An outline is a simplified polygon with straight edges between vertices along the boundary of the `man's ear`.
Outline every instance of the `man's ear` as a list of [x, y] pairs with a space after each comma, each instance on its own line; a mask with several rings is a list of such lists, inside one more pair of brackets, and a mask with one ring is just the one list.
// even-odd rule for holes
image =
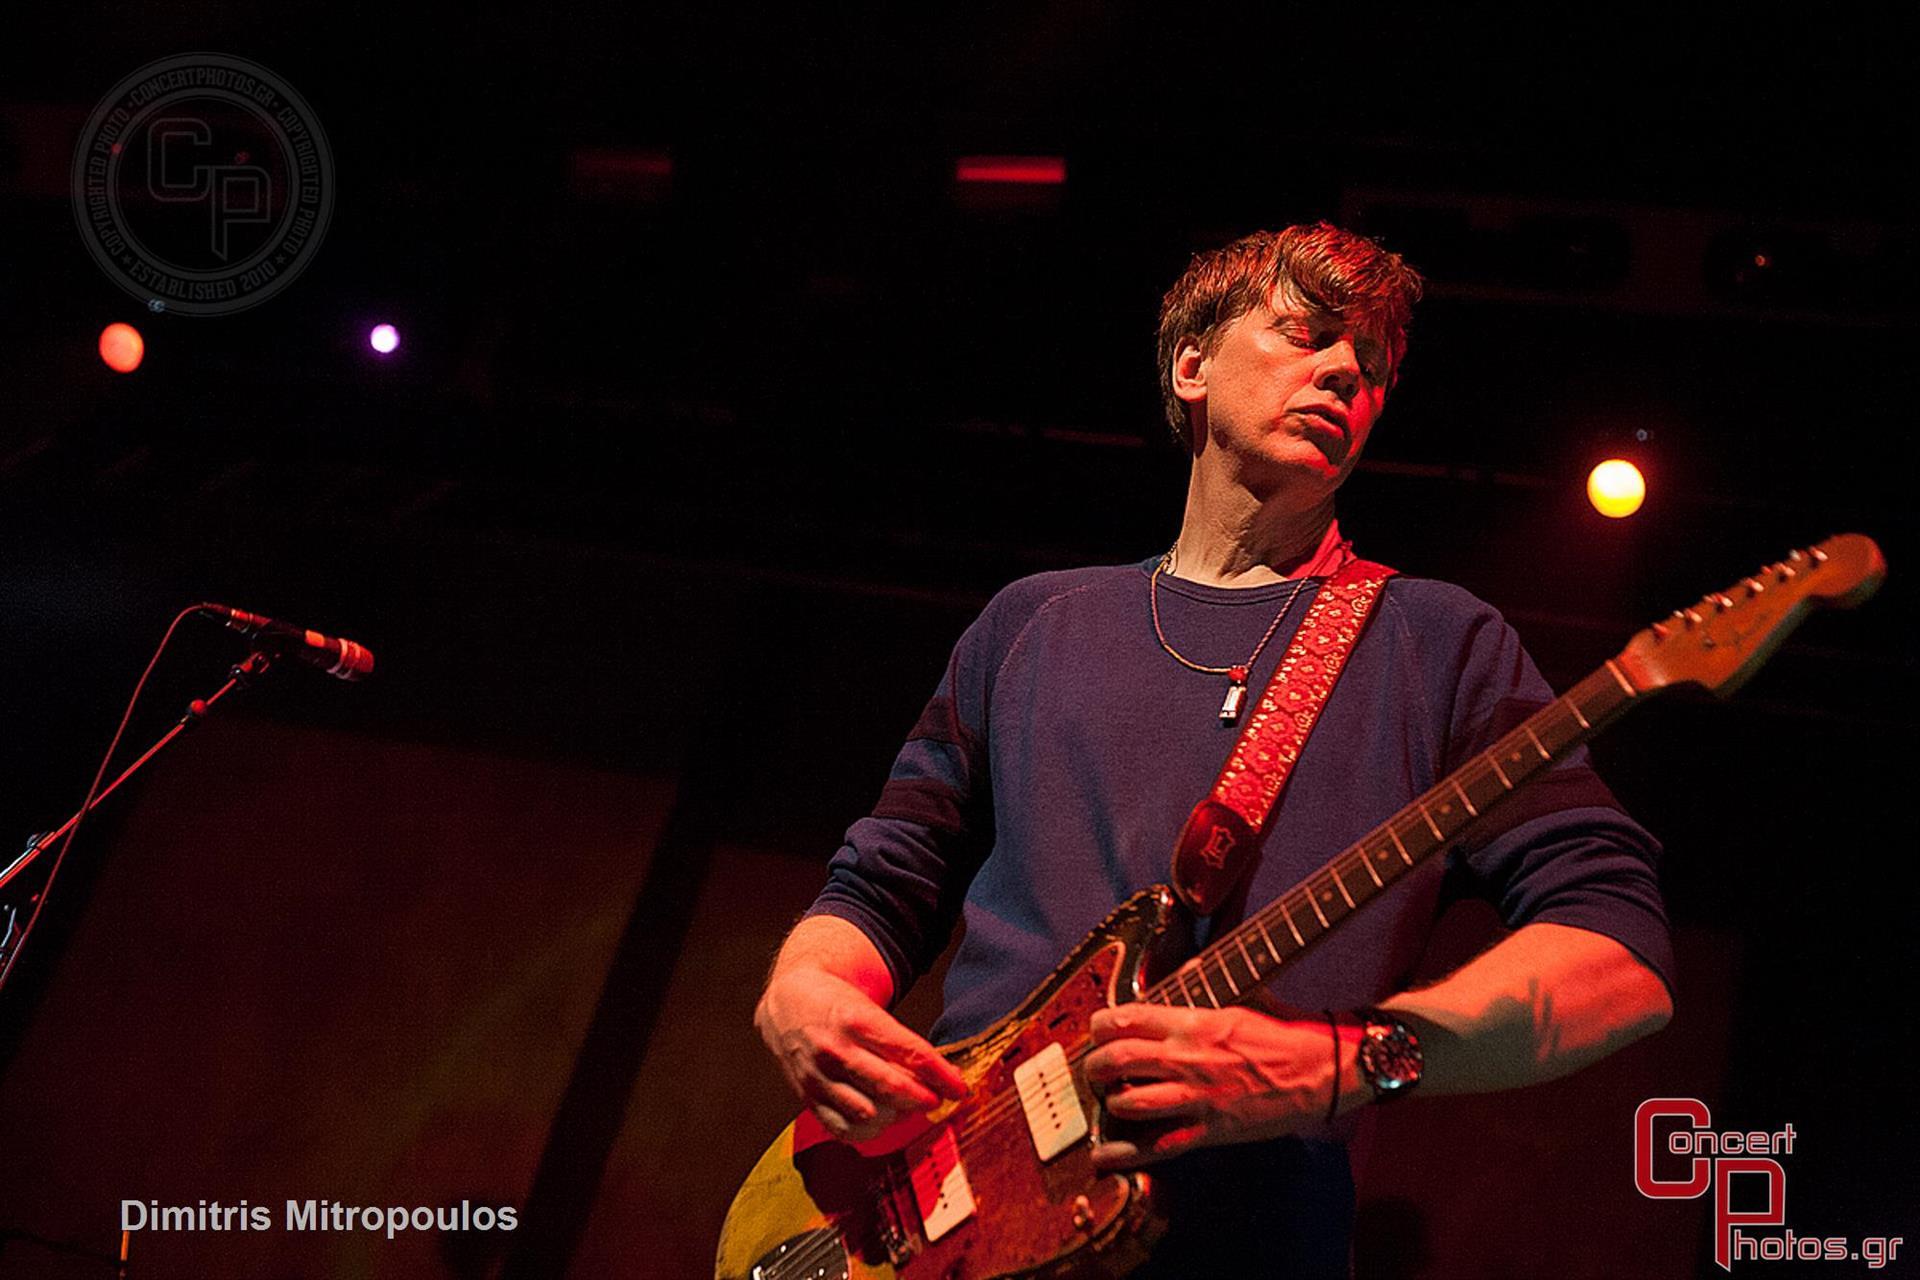
[[1181, 401], [1186, 411], [1187, 427], [1179, 436], [1196, 454], [1204, 442], [1207, 430], [1199, 419], [1204, 413], [1206, 394], [1206, 377], [1205, 358], [1198, 339], [1189, 337], [1181, 340], [1172, 358], [1170, 374], [1171, 385], [1177, 399]]
[[1189, 405], [1204, 401], [1206, 396], [1205, 357], [1198, 338], [1188, 337], [1181, 340], [1172, 358], [1171, 385], [1177, 398]]

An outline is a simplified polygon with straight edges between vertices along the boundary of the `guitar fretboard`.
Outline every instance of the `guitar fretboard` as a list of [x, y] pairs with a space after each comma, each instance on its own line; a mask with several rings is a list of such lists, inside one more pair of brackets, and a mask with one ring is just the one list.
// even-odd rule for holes
[[1556, 699], [1314, 873], [1217, 940], [1146, 993], [1143, 999], [1160, 1004], [1221, 1008], [1251, 997], [1265, 980], [1413, 868], [1465, 836], [1482, 815], [1623, 712], [1639, 694], [1612, 660]]

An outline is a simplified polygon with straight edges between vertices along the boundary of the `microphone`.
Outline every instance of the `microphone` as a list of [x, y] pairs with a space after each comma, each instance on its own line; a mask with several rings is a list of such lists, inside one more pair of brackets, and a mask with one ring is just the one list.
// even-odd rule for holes
[[285, 653], [344, 681], [357, 681], [370, 674], [374, 667], [374, 657], [370, 650], [355, 641], [333, 637], [217, 603], [203, 603], [196, 607], [200, 613], [222, 622], [228, 628], [248, 637], [283, 642]]

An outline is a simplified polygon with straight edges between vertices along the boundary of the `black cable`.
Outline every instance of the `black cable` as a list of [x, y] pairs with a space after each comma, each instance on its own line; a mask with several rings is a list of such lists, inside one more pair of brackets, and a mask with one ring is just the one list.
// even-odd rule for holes
[[1328, 1008], [1323, 1013], [1328, 1023], [1333, 1041], [1333, 1071], [1332, 1094], [1326, 1118], [1327, 1123], [1332, 1123], [1336, 1117], [1341, 1095], [1341, 1049], [1339, 1029], [1335, 1014]]
[[94, 776], [87, 795], [60, 845], [46, 879], [42, 884], [32, 912], [0, 970], [0, 989], [4, 988], [6, 980], [21, 954], [50, 897], [54, 881], [87, 814], [95, 802], [102, 783], [147, 682], [170, 643], [179, 625], [197, 611], [198, 606], [189, 606], [175, 616], [136, 684], [119, 724]]

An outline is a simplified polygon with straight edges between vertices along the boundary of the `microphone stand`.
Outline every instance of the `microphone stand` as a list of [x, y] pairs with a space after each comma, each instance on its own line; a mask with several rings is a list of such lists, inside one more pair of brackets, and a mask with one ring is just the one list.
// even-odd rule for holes
[[126, 1280], [129, 1274], [129, 1265], [127, 1233], [123, 1232], [120, 1251], [117, 1257], [70, 1240], [52, 1240], [21, 1228], [0, 1225], [0, 1255], [4, 1255], [9, 1240], [20, 1240], [52, 1253], [63, 1254], [101, 1264], [114, 1269], [116, 1280]]
[[[127, 767], [113, 782], [102, 789], [91, 802], [56, 829], [30, 838], [26, 848], [0, 872], [0, 891], [78, 825], [84, 816], [100, 806], [119, 788], [183, 733], [199, 724], [213, 707], [236, 688], [245, 688], [274, 665], [275, 657], [262, 648], [229, 669], [227, 682], [209, 697], [192, 701], [187, 710], [170, 730]], [[15, 944], [15, 923], [13, 913], [0, 905], [0, 956], [0, 986], [4, 983], [17, 956], [8, 953]]]
[[[0, 890], [76, 828], [83, 819], [182, 734], [201, 723], [213, 707], [234, 690], [245, 688], [273, 667], [276, 657], [264, 649], [255, 651], [229, 669], [227, 681], [208, 698], [193, 700], [174, 726], [61, 826], [29, 839], [26, 849], [0, 872]], [[119, 1255], [112, 1257], [76, 1243], [48, 1241], [32, 1233], [0, 1224], [0, 1253], [8, 1240], [16, 1238], [111, 1266], [122, 1280], [129, 1275], [128, 1233], [122, 1232]], [[4, 986], [26, 937], [26, 931], [17, 931], [17, 913], [0, 901], [0, 987]], [[35, 916], [46, 904], [42, 901], [35, 907]]]

